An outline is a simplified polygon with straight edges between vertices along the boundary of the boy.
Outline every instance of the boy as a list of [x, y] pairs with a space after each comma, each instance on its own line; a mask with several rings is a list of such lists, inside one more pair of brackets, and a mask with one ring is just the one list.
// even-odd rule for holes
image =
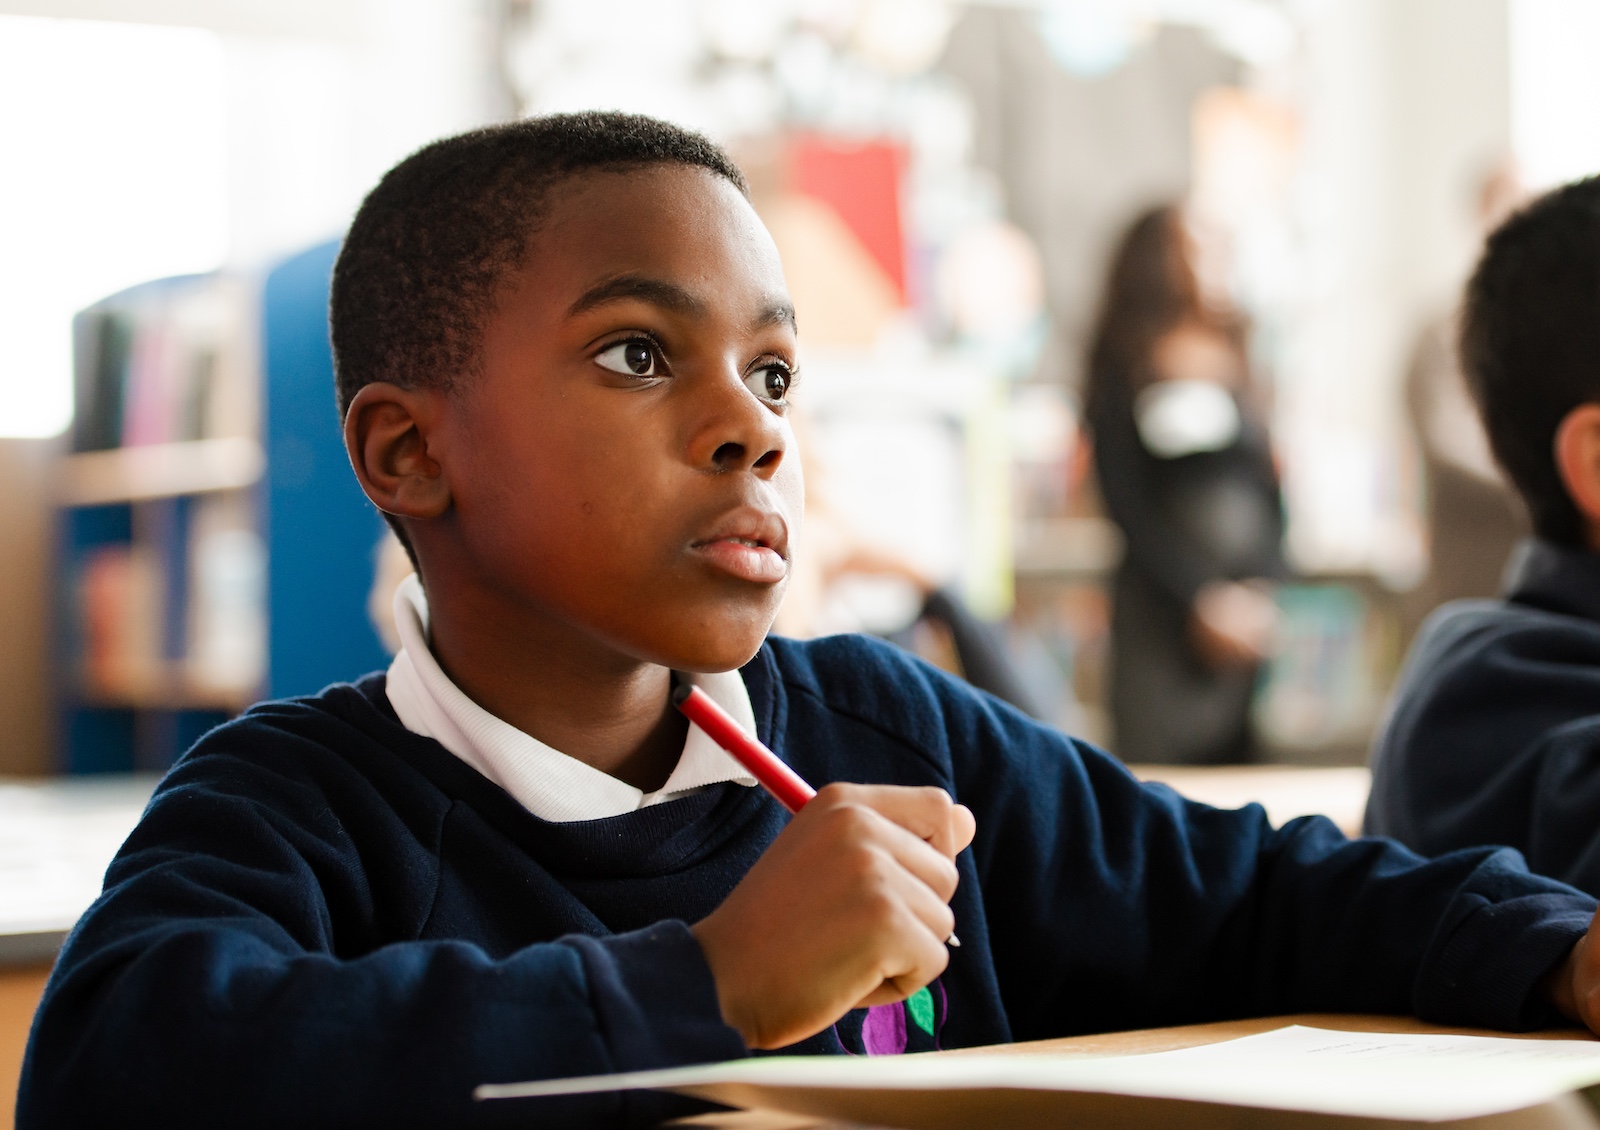
[[[474, 1106], [477, 1082], [589, 1074], [739, 1056], [754, 1048], [880, 1054], [1305, 1008], [1410, 1011], [1444, 1022], [1524, 1027], [1582, 1015], [1600, 974], [1582, 941], [1594, 902], [1489, 848], [1427, 863], [1387, 841], [1347, 843], [1321, 818], [1270, 829], [1259, 807], [1222, 813], [1139, 784], [1116, 763], [888, 647], [850, 636], [804, 643], [764, 638], [782, 592], [802, 497], [785, 407], [796, 373], [794, 321], [775, 252], [726, 156], [703, 139], [646, 118], [591, 113], [519, 122], [435, 143], [393, 169], [361, 207], [336, 268], [331, 315], [347, 447], [362, 486], [406, 538], [422, 578], [396, 599], [405, 649], [390, 671], [301, 700], [265, 704], [207, 736], [170, 773], [63, 952], [35, 1023], [18, 1108], [23, 1129], [126, 1120], [165, 1125], [645, 1125], [684, 1104], [649, 1093]], [[822, 792], [792, 819], [668, 706], [674, 677], [697, 679]]]
[[1466, 291], [1461, 332], [1461, 362], [1496, 458], [1526, 505], [1535, 534], [1513, 556], [1502, 601], [1465, 601], [1445, 606], [1423, 627], [1402, 675], [1390, 717], [1375, 746], [1367, 828], [1430, 854], [1487, 842], [1519, 847], [1535, 870], [1600, 893], [1600, 478], [1600, 178], [1556, 189], [1509, 219], [1491, 235]]

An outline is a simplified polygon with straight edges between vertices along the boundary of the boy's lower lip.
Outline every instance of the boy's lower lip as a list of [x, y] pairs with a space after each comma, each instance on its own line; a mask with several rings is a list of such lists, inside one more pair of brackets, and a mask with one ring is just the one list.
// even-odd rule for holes
[[787, 576], [787, 562], [774, 550], [764, 546], [752, 546], [728, 538], [693, 545], [693, 551], [713, 567], [740, 579], [758, 583], [777, 583]]

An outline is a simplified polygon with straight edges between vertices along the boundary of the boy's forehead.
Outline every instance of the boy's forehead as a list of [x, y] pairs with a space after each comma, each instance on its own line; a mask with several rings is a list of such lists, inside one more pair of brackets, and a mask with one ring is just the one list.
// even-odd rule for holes
[[[524, 266], [529, 275], [567, 293], [575, 306], [592, 306], [597, 288], [606, 289], [615, 280], [632, 278], [673, 282], [678, 292], [701, 301], [787, 302], [787, 291], [775, 244], [744, 196], [722, 176], [694, 166], [661, 165], [629, 170], [603, 170], [573, 175], [552, 187], [538, 227], [530, 240]], [[611, 286], [607, 297], [669, 298], [669, 291], [642, 285], [626, 295], [627, 287]]]

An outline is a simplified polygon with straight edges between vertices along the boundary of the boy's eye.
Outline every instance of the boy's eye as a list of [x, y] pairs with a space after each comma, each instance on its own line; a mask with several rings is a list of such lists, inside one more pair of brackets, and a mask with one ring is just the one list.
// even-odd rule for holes
[[759, 397], [765, 400], [779, 403], [783, 402], [792, 383], [792, 378], [788, 369], [780, 365], [767, 365], [750, 374], [746, 379], [747, 386]]
[[605, 349], [595, 357], [596, 363], [608, 370], [626, 375], [642, 377], [655, 375], [655, 352], [647, 342], [635, 340], [616, 344]]

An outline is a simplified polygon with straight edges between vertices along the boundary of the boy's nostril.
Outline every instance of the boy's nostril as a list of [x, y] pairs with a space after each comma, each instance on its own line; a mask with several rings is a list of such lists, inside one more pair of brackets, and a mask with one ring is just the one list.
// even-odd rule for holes
[[744, 445], [732, 442], [728, 442], [719, 446], [713, 454], [713, 462], [719, 466], [737, 463], [743, 460], [745, 453]]
[[776, 449], [768, 451], [754, 462], [753, 468], [757, 470], [765, 470], [775, 466], [778, 461], [781, 457], [781, 452]]

